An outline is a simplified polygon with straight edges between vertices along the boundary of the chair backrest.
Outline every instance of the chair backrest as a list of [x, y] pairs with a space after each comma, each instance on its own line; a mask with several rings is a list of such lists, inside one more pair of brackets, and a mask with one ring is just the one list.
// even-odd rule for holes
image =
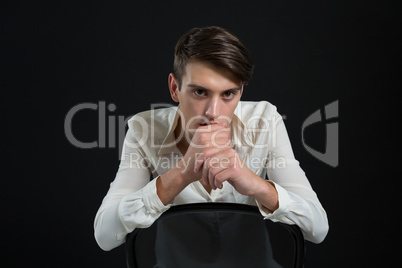
[[163, 214], [148, 228], [138, 228], [126, 236], [125, 248], [128, 268], [157, 267], [177, 268], [184, 267], [220, 267], [304, 267], [305, 244], [303, 236], [299, 227], [295, 225], [289, 225], [269, 220], [264, 220], [257, 207], [243, 204], [225, 203], [193, 203], [173, 206]]

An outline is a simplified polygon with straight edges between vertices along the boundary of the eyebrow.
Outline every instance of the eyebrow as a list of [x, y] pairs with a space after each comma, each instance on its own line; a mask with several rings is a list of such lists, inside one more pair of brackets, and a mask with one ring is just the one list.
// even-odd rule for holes
[[[196, 88], [207, 91], [213, 91], [209, 89], [199, 85], [191, 83], [191, 84], [186, 85], [189, 87]], [[239, 90], [239, 92], [242, 88], [242, 86], [238, 86], [240, 87], [230, 88], [223, 91], [232, 91]]]

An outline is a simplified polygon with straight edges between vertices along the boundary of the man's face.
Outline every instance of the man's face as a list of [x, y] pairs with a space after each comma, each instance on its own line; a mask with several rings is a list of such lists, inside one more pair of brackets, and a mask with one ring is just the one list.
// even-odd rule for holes
[[209, 63], [198, 61], [193, 61], [186, 65], [185, 73], [182, 78], [182, 85], [180, 90], [178, 90], [178, 82], [171, 73], [169, 80], [170, 91], [174, 101], [179, 102], [182, 124], [184, 123], [185, 130], [191, 139], [195, 130], [201, 126], [226, 122], [227, 126], [230, 124], [236, 107], [240, 99], [243, 89], [242, 82], [229, 71], [225, 69], [216, 67]]

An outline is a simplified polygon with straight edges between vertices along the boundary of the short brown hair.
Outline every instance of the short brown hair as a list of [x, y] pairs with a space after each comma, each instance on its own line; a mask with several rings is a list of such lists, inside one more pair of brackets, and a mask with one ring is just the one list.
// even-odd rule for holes
[[254, 64], [248, 51], [238, 38], [225, 29], [215, 26], [209, 26], [192, 28], [179, 39], [175, 47], [174, 62], [173, 66], [175, 75], [178, 80], [180, 90], [181, 86], [182, 78], [187, 64], [190, 60], [197, 60], [209, 62], [218, 67], [222, 67], [229, 70], [246, 85], [251, 79], [254, 69]]

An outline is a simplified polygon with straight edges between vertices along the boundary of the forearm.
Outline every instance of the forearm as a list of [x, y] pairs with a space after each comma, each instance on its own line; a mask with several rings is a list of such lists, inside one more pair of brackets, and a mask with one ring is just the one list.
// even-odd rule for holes
[[131, 232], [136, 228], [147, 228], [164, 212], [171, 206], [164, 206], [157, 196], [156, 185], [156, 179], [151, 181], [137, 191], [133, 189], [123, 188], [121, 187], [130, 183], [132, 176], [127, 176], [128, 181], [123, 181], [124, 179], [120, 178], [112, 184], [111, 188], [101, 205], [96, 215], [94, 224], [96, 240], [101, 248], [105, 250], [110, 250], [122, 244], [126, 235]]
[[306, 240], [315, 243], [319, 243], [323, 241], [328, 231], [328, 220], [325, 211], [317, 198], [306, 199], [297, 194], [287, 190], [279, 185], [275, 183], [275, 187], [278, 194], [278, 201], [279, 207], [273, 212], [267, 211], [263, 208], [261, 208], [262, 204], [258, 204], [265, 219], [269, 219], [275, 222], [277, 221], [289, 224], [295, 224], [300, 227]]
[[159, 198], [164, 205], [171, 204], [176, 196], [189, 184], [189, 181], [185, 179], [185, 176], [182, 171], [182, 169], [179, 165], [175, 166], [157, 178], [156, 184], [157, 194]]
[[271, 183], [257, 176], [256, 183], [255, 191], [252, 195], [253, 198], [260, 204], [270, 211], [271, 213], [275, 211], [279, 206], [278, 194], [274, 185], [274, 184]]
[[121, 222], [118, 213], [118, 209], [119, 203], [117, 203], [104, 210], [97, 213], [94, 225], [95, 233], [95, 238], [97, 243], [103, 250], [108, 251], [124, 243], [124, 238], [127, 233], [126, 229]]

